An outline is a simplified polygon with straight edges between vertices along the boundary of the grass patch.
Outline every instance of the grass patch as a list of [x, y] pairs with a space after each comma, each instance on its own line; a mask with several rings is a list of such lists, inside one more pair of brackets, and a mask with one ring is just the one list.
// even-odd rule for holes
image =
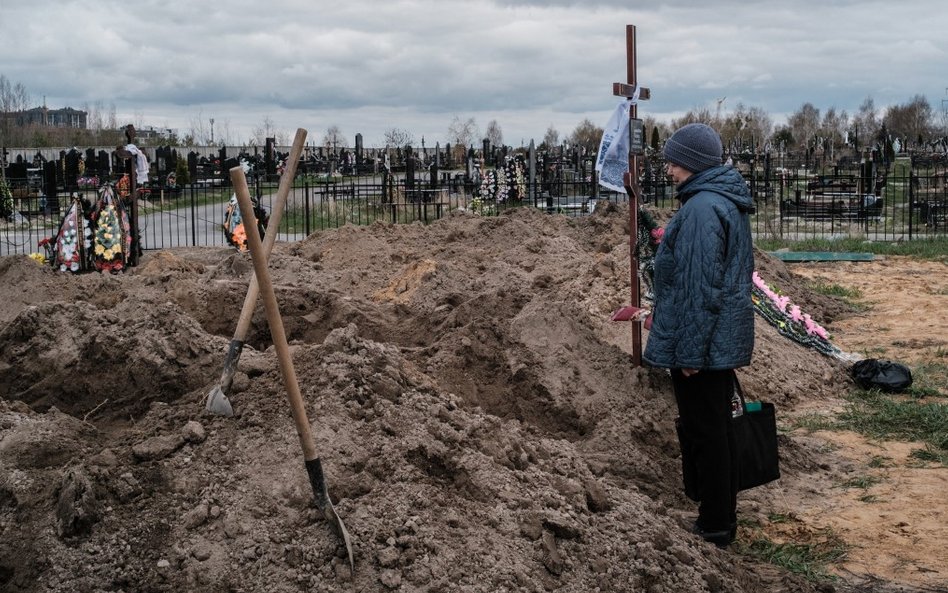
[[[948, 385], [948, 362], [938, 362], [932, 361], [915, 364], [912, 369], [912, 385], [906, 390], [907, 394], [917, 398], [947, 396], [944, 386]], [[936, 353], [935, 357], [944, 358], [943, 354]]]
[[835, 576], [826, 571], [828, 565], [838, 562], [847, 555], [849, 547], [832, 530], [826, 529], [816, 533], [810, 542], [775, 542], [760, 534], [748, 542], [739, 542], [736, 546], [737, 552], [782, 567], [789, 571], [815, 581], [836, 580]]
[[792, 430], [801, 429], [811, 432], [823, 430], [831, 430], [838, 427], [836, 421], [830, 417], [822, 414], [812, 413], [807, 413], [793, 418], [789, 423]]
[[871, 308], [869, 305], [860, 301], [863, 295], [859, 289], [846, 287], [835, 283], [828, 283], [821, 280], [815, 280], [807, 283], [808, 288], [813, 292], [838, 299], [843, 301], [855, 311], [865, 311]]
[[861, 353], [864, 354], [864, 358], [879, 358], [884, 356], [887, 352], [887, 348], [882, 346], [875, 346], [868, 348], [864, 348]]
[[918, 453], [943, 464], [948, 460], [948, 405], [938, 402], [924, 402], [913, 399], [893, 398], [876, 391], [860, 391], [850, 398], [850, 402], [846, 409], [837, 417], [837, 428], [851, 430], [875, 439], [888, 440], [916, 441], [923, 443], [928, 453]]
[[854, 288], [849, 288], [833, 283], [826, 283], [819, 280], [814, 282], [809, 283], [809, 288], [815, 292], [825, 295], [846, 299], [857, 299], [862, 297], [861, 291]]
[[912, 451], [910, 455], [913, 459], [923, 463], [936, 463], [944, 466], [948, 466], [948, 452], [943, 449], [936, 449], [930, 446], [926, 446], [926, 447]]
[[852, 252], [867, 252], [879, 255], [892, 255], [911, 256], [929, 260], [948, 262], [948, 237], [937, 237], [937, 238], [906, 241], [883, 242], [869, 241], [859, 238], [821, 239], [813, 238], [797, 241], [792, 241], [775, 238], [760, 238], [754, 243], [761, 249], [767, 251], [775, 251], [781, 249], [787, 249], [793, 251]]
[[867, 490], [874, 485], [880, 483], [881, 479], [874, 476], [864, 475], [852, 478], [843, 482], [840, 487], [847, 489], [857, 488], [858, 489]]

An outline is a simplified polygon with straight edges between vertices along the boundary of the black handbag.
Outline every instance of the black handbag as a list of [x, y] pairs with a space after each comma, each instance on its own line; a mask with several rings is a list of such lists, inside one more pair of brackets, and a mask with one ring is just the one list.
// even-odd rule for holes
[[[737, 452], [738, 489], [744, 491], [776, 480], [780, 477], [775, 410], [774, 404], [767, 402], [746, 402], [743, 391], [735, 374], [734, 381], [735, 388], [732, 421]], [[698, 501], [697, 468], [693, 451], [694, 446], [689, 436], [681, 428], [680, 418], [676, 418], [675, 424], [681, 446], [682, 473], [685, 493], [691, 500]]]

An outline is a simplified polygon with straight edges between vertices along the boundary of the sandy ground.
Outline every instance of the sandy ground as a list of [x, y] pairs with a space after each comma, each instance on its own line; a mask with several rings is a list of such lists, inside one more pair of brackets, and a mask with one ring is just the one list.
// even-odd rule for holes
[[[185, 249], [151, 253], [125, 275], [64, 275], [19, 256], [0, 260], [0, 591], [502, 591], [623, 592], [900, 591], [945, 590], [944, 549], [941, 467], [927, 469], [931, 482], [919, 483], [895, 445], [869, 443], [844, 435], [792, 431], [781, 435], [782, 476], [779, 482], [741, 494], [739, 544], [751, 542], [758, 522], [771, 537], [816, 538], [830, 526], [854, 547], [834, 585], [823, 585], [701, 541], [686, 531], [696, 509], [682, 494], [670, 380], [662, 370], [631, 367], [629, 326], [607, 320], [629, 295], [628, 212], [606, 204], [590, 217], [569, 219], [521, 209], [491, 219], [461, 213], [429, 225], [347, 227], [276, 247], [270, 266], [299, 382], [332, 500], [354, 539], [355, 570], [350, 572], [342, 547], [313, 502], [262, 308], [258, 305], [231, 396], [237, 413], [229, 419], [205, 413], [202, 401], [215, 384], [251, 273], [248, 256], [229, 249]], [[746, 392], [777, 404], [782, 425], [796, 413], [837, 409], [851, 385], [846, 364], [791, 342], [758, 319], [754, 365], [739, 372]], [[847, 304], [810, 291], [791, 267], [758, 253], [759, 273], [836, 333], [847, 350], [864, 347], [843, 338], [874, 322], [872, 313], [855, 318]], [[891, 508], [853, 499], [857, 493], [837, 486], [865, 472], [876, 447], [892, 459], [872, 493], [881, 501], [910, 495], [931, 497]], [[775, 512], [792, 520], [774, 523]]]
[[[811, 529], [830, 527], [854, 547], [839, 568], [840, 574], [907, 583], [932, 590], [948, 590], [948, 506], [944, 494], [948, 489], [948, 469], [919, 462], [908, 455], [921, 444], [870, 441], [854, 433], [821, 431], [815, 434], [816, 445], [831, 448], [851, 463], [850, 478], [834, 485], [830, 496], [812, 496], [787, 503], [786, 512], [793, 513]], [[812, 282], [843, 287], [858, 291], [857, 301], [867, 306], [866, 310], [831, 324], [835, 343], [842, 349], [868, 357], [887, 359], [912, 365], [928, 362], [948, 363], [948, 278], [948, 264], [901, 257], [887, 257], [868, 262], [808, 263], [791, 265], [792, 272]], [[943, 385], [940, 392], [948, 398], [948, 385]], [[867, 487], [845, 487], [854, 481]]]

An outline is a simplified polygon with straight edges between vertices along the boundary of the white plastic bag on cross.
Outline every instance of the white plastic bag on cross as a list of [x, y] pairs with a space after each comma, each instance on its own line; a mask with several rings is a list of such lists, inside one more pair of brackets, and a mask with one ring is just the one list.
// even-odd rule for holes
[[629, 169], [628, 157], [629, 149], [629, 107], [635, 102], [631, 100], [623, 100], [618, 104], [604, 129], [599, 149], [596, 165], [596, 170], [599, 176], [599, 184], [607, 189], [625, 193], [624, 176]]

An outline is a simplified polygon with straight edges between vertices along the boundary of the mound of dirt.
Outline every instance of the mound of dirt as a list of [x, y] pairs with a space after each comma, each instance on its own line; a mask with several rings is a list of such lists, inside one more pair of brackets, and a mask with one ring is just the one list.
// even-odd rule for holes
[[[699, 592], [812, 591], [809, 581], [708, 545], [687, 532], [694, 510], [681, 488], [670, 379], [662, 369], [632, 368], [630, 326], [608, 318], [629, 296], [628, 211], [604, 204], [589, 218], [569, 219], [518, 208], [494, 219], [458, 213], [432, 224], [350, 226], [275, 247], [270, 267], [299, 382], [332, 498], [354, 541], [356, 569], [351, 572], [338, 539], [315, 507], [261, 304], [257, 310], [233, 389], [234, 418], [206, 415], [203, 398], [216, 383], [252, 270], [248, 256], [229, 249], [186, 249], [146, 254], [140, 266], [120, 275], [63, 275], [23, 257], [0, 259], [0, 586], [5, 591], [598, 591]], [[745, 391], [783, 406], [835, 396], [849, 385], [844, 366], [784, 338], [758, 320], [755, 363], [740, 372]], [[842, 317], [844, 306], [798, 288], [783, 263], [758, 253], [758, 271], [819, 320]], [[806, 447], [782, 435], [784, 475], [805, 477], [820, 466]], [[741, 495], [741, 513], [765, 512], [769, 486]]]

